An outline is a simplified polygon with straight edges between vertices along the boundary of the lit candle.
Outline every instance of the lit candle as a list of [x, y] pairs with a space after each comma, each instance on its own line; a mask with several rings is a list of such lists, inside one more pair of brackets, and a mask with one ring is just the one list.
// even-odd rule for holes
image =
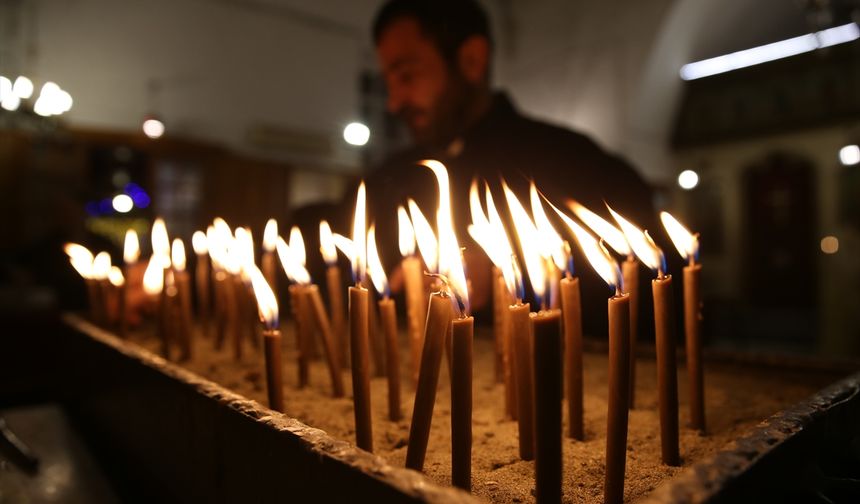
[[[534, 456], [534, 418], [533, 387], [532, 328], [529, 318], [531, 307], [529, 303], [523, 303], [521, 293], [517, 298], [517, 302], [509, 308], [512, 324], [512, 337], [515, 354], [514, 365], [516, 373], [519, 438], [519, 455], [524, 460], [532, 460]], [[546, 280], [543, 262], [538, 244], [540, 237], [537, 229], [513, 191], [503, 181], [503, 188], [510, 212], [516, 229], [516, 233], [530, 282], [535, 292], [543, 292]]]
[[621, 271], [617, 263], [609, 254], [607, 250], [586, 231], [578, 226], [570, 226], [586, 258], [591, 266], [606, 283], [615, 290], [615, 295], [608, 299], [608, 327], [609, 347], [607, 427], [604, 496], [604, 502], [608, 504], [619, 504], [623, 501], [628, 427], [629, 379], [629, 294], [623, 292]]
[[352, 254], [351, 258], [354, 286], [349, 287], [349, 313], [351, 364], [356, 438], [357, 447], [373, 452], [371, 399], [369, 369], [368, 315], [369, 309], [368, 290], [361, 285], [365, 281], [367, 248], [366, 241], [366, 190], [363, 181], [358, 189], [352, 231]]
[[95, 323], [97, 316], [96, 312], [97, 308], [96, 297], [96, 285], [92, 277], [92, 270], [94, 257], [91, 251], [85, 247], [76, 243], [66, 243], [64, 246], [64, 251], [68, 256], [73, 267], [84, 280], [87, 288], [88, 302], [88, 306], [90, 310], [90, 320]]
[[310, 357], [308, 347], [308, 342], [311, 337], [312, 323], [309, 314], [307, 298], [304, 285], [294, 281], [290, 275], [302, 276], [301, 269], [294, 266], [299, 262], [292, 258], [291, 250], [286, 242], [279, 235], [276, 245], [281, 264], [288, 277], [292, 282], [288, 289], [295, 327], [297, 356], [298, 384], [299, 388], [303, 388], [309, 384], [309, 367]]
[[264, 229], [262, 244], [261, 269], [263, 274], [266, 279], [268, 284], [275, 294], [277, 300], [277, 287], [276, 250], [278, 234], [278, 222], [271, 217], [267, 222]]
[[331, 318], [332, 327], [338, 343], [340, 365], [344, 368], [348, 367], [349, 344], [348, 335], [345, 328], [345, 319], [341, 272], [337, 262], [337, 251], [331, 229], [327, 221], [320, 221], [320, 252], [327, 266], [326, 275], [329, 304], [329, 311]]
[[[304, 248], [304, 243], [300, 231], [296, 228], [297, 232], [291, 238], [292, 245], [287, 245], [281, 238], [277, 240], [278, 253], [285, 271], [290, 280], [296, 283], [293, 291], [298, 297], [298, 312], [305, 311], [301, 317], [315, 325], [322, 337], [334, 397], [342, 397], [344, 393], [339, 361], [339, 355], [335, 339], [328, 316], [325, 310], [317, 285], [313, 284], [309, 273], [303, 264], [301, 252]], [[306, 331], [303, 337], [312, 338], [310, 331]]]
[[161, 352], [165, 359], [170, 359], [170, 349], [164, 311], [165, 307], [162, 298], [162, 293], [164, 289], [164, 269], [169, 263], [169, 259], [165, 256], [157, 255], [153, 255], [149, 261], [143, 277], [143, 290], [153, 301], [156, 307], [156, 313], [157, 333], [161, 343]]
[[[140, 255], [139, 239], [137, 233], [134, 229], [128, 229], [125, 234], [123, 252], [123, 264], [121, 272], [120, 272], [124, 279], [130, 279], [130, 268], [137, 263]], [[126, 337], [128, 330], [128, 294], [131, 286], [124, 280], [119, 292], [119, 333], [120, 337]]]
[[[564, 336], [565, 369], [568, 397], [568, 436], [578, 440], [584, 440], [584, 418], [583, 385], [584, 381], [582, 348], [583, 344], [581, 306], [581, 293], [578, 277], [573, 276], [572, 256], [564, 278], [560, 281]], [[580, 226], [557, 208], [550, 203], [550, 205], [575, 236], [577, 231], [584, 232]], [[569, 245], [566, 252], [570, 254]]]
[[[112, 294], [113, 304], [119, 306], [120, 317], [122, 317], [123, 292], [125, 288], [125, 278], [120, 267], [112, 265], [108, 275], [109, 284], [113, 287]], [[122, 326], [121, 319], [118, 323]]]
[[192, 236], [192, 246], [197, 258], [195, 273], [195, 280], [197, 295], [198, 320], [201, 327], [201, 332], [205, 337], [208, 333], [211, 301], [210, 300], [210, 271], [208, 250], [207, 229], [207, 234], [200, 231], [195, 231]]
[[[151, 228], [151, 247], [153, 257], [158, 257], [161, 262], [162, 268], [162, 276], [165, 278], [170, 267], [170, 241], [164, 220], [160, 217], [155, 219]], [[166, 279], [163, 279], [158, 303], [159, 303], [158, 313], [161, 319], [160, 323], [163, 331], [165, 341], [169, 339], [168, 327], [167, 323], [170, 312], [167, 305], [166, 297], [167, 293], [166, 284]]]
[[617, 253], [625, 257], [621, 265], [624, 292], [630, 294], [629, 302], [630, 306], [630, 383], [629, 406], [632, 410], [635, 404], [636, 362], [636, 344], [638, 337], [639, 291], [639, 264], [622, 231], [601, 217], [575, 201], [569, 200], [568, 206], [593, 232]]
[[489, 186], [485, 182], [485, 197], [487, 209], [485, 216], [474, 183], [470, 196], [472, 220], [468, 230], [475, 242], [483, 249], [494, 265], [499, 274], [494, 280], [494, 302], [496, 310], [494, 316], [494, 333], [497, 346], [496, 352], [501, 354], [502, 375], [505, 391], [505, 411], [511, 419], [517, 420], [516, 383], [513, 358], [511, 321], [509, 315], [509, 306], [513, 305], [518, 281], [514, 271], [513, 251], [502, 220], [496, 208]]
[[410, 349], [411, 363], [411, 376], [416, 384], [420, 361], [423, 324], [425, 317], [426, 300], [421, 261], [415, 254], [416, 250], [416, 244], [415, 231], [409, 215], [404, 207], [398, 206], [399, 249], [402, 256], [401, 266], [405, 296], [407, 319], [407, 332]]
[[657, 272], [657, 278], [652, 280], [652, 288], [654, 307], [656, 351], [658, 378], [658, 400], [660, 412], [661, 450], [663, 463], [672, 466], [680, 465], [679, 449], [677, 379], [672, 287], [672, 276], [665, 273], [666, 267], [664, 255], [649, 236], [610, 208], [610, 212], [618, 223], [632, 249], [642, 263]]
[[275, 411], [284, 412], [283, 384], [282, 378], [281, 339], [278, 323], [278, 307], [276, 295], [267, 282], [262, 272], [254, 266], [249, 273], [257, 303], [259, 316], [265, 327], [263, 334], [267, 390], [269, 407]]
[[[431, 273], [438, 273], [438, 240], [429, 222], [414, 200], [409, 199], [407, 203], [419, 253], [424, 262], [427, 271]], [[423, 333], [419, 333], [417, 342], [412, 346], [413, 354], [413, 382], [417, 385], [417, 381], [424, 344]], [[427, 293], [422, 276], [420, 283], [422, 304], [421, 312], [424, 316], [420, 321], [420, 327], [424, 329], [426, 315]]]
[[210, 256], [215, 272], [214, 276], [216, 316], [217, 327], [216, 331], [215, 346], [218, 350], [222, 349], [228, 335], [232, 335], [236, 318], [235, 309], [236, 311], [233, 283], [227, 270], [228, 263], [235, 269], [230, 256], [229, 247], [233, 239], [233, 233], [228, 224], [221, 217], [214, 218], [211, 236], [207, 236]]
[[191, 303], [190, 280], [186, 268], [186, 257], [184, 243], [180, 238], [175, 238], [171, 249], [172, 259], [172, 265], [176, 284], [178, 303], [179, 301], [179, 329], [178, 334], [180, 345], [180, 360], [190, 360], [192, 355], [191, 314]]
[[689, 381], [690, 407], [690, 421], [691, 427], [701, 431], [705, 431], [705, 415], [701, 333], [702, 313], [702, 301], [700, 289], [700, 280], [702, 268], [701, 264], [697, 262], [699, 251], [698, 234], [692, 234], [670, 214], [666, 212], [661, 212], [661, 219], [671, 239], [682, 257], [688, 261], [688, 265], [683, 268], [684, 284], [684, 309], [686, 357]]
[[396, 306], [394, 300], [389, 297], [389, 289], [388, 282], [379, 257], [376, 243], [375, 226], [371, 225], [367, 235], [367, 265], [368, 273], [377, 291], [382, 296], [378, 303], [386, 350], [386, 363], [388, 387], [389, 420], [394, 421], [399, 421], [401, 417], [400, 392], [400, 377], [399, 354], [397, 334]]
[[97, 300], [97, 319], [99, 324], [103, 326], [107, 325], [109, 321], [108, 298], [109, 289], [110, 285], [108, 279], [109, 272], [111, 267], [111, 262], [110, 253], [103, 251], [97, 254], [93, 260], [92, 277], [96, 284]]
[[467, 490], [471, 489], [472, 408], [472, 375], [474, 319], [469, 312], [468, 291], [464, 275], [454, 274], [451, 278], [451, 288], [454, 299], [454, 315], [451, 327], [452, 356], [451, 391], [451, 428], [452, 450], [452, 485]]

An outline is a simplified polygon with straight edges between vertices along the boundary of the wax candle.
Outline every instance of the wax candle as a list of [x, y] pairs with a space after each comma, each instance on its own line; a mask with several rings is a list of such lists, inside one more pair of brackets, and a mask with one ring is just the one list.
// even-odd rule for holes
[[172, 256], [172, 263], [176, 284], [179, 313], [179, 324], [180, 360], [187, 360], [191, 359], [193, 345], [192, 341], [191, 320], [191, 293], [190, 280], [186, 268], [186, 260], [184, 244], [180, 238], [174, 238], [173, 245], [171, 250]]
[[108, 252], [102, 251], [97, 254], [93, 260], [92, 279], [95, 284], [97, 305], [96, 316], [97, 324], [106, 327], [109, 321], [109, 315], [108, 307], [110, 286], [108, 277], [111, 266], [111, 260]]
[[389, 287], [388, 280], [381, 263], [377, 248], [375, 226], [371, 225], [367, 235], [367, 245], [368, 273], [377, 292], [383, 294], [378, 303], [380, 318], [385, 342], [388, 389], [389, 420], [398, 421], [401, 417], [399, 351], [397, 337], [397, 331], [396, 310], [394, 300], [389, 297]]
[[192, 238], [192, 247], [197, 259], [196, 260], [194, 279], [196, 292], [197, 310], [197, 321], [200, 327], [201, 336], [207, 336], [210, 325], [211, 296], [210, 289], [210, 263], [208, 253], [208, 245], [206, 233], [198, 230], [193, 233]]
[[373, 452], [373, 446], [369, 357], [368, 325], [369, 305], [369, 292], [361, 285], [365, 281], [367, 260], [366, 213], [366, 189], [362, 181], [357, 192], [356, 205], [352, 228], [351, 261], [355, 286], [349, 288], [349, 315], [351, 366], [356, 436], [357, 447]]
[[309, 361], [310, 361], [307, 341], [310, 337], [310, 321], [306, 315], [307, 311], [305, 308], [306, 299], [304, 286], [297, 284], [291, 284], [288, 289], [295, 328], [297, 354], [298, 388], [303, 388], [309, 384]]
[[338, 343], [339, 362], [344, 369], [349, 367], [349, 343], [345, 326], [345, 319], [341, 271], [337, 263], [337, 252], [331, 229], [327, 221], [320, 221], [320, 251], [327, 266], [326, 271], [326, 280], [332, 329]]
[[[438, 251], [439, 246], [437, 237], [425, 216], [414, 200], [408, 199], [409, 216], [413, 227], [416, 245], [428, 273], [438, 273], [439, 264]], [[423, 341], [426, 317], [427, 303], [427, 290], [424, 285], [423, 275], [413, 279], [413, 283], [420, 286], [420, 294], [415, 295], [420, 305], [419, 311], [424, 316], [418, 320], [419, 331], [416, 338], [412, 342], [413, 367], [412, 371], [413, 381], [416, 386], [424, 343]], [[421, 271], [421, 263], [414, 263], [411, 265], [407, 264], [407, 268], [414, 268], [417, 272]], [[435, 291], [434, 287], [430, 287], [430, 291]], [[416, 273], [410, 273], [413, 277]]]
[[511, 322], [511, 334], [514, 357], [513, 362], [516, 379], [517, 395], [516, 399], [518, 412], [517, 416], [519, 437], [519, 456], [524, 460], [533, 460], [534, 446], [533, 437], [534, 429], [533, 425], [532, 376], [531, 327], [529, 323], [530, 304], [519, 301], [513, 305], [509, 306], [509, 315]]
[[281, 347], [281, 336], [278, 326], [278, 307], [276, 295], [267, 282], [262, 272], [255, 267], [250, 270], [249, 274], [257, 304], [259, 316], [265, 327], [263, 334], [267, 391], [269, 407], [275, 411], [284, 412], [284, 405], [282, 374]]
[[130, 288], [128, 280], [130, 277], [130, 268], [137, 263], [140, 255], [139, 239], [135, 229], [128, 229], [125, 234], [123, 252], [123, 264], [121, 273], [125, 281], [120, 289], [119, 306], [119, 336], [124, 338], [128, 332], [128, 315], [127, 311], [128, 303], [128, 293]]
[[693, 234], [670, 214], [666, 212], [661, 212], [661, 219], [668, 234], [682, 257], [688, 261], [688, 265], [683, 268], [685, 338], [688, 376], [689, 383], [690, 423], [691, 427], [701, 431], [705, 431], [704, 385], [702, 361], [702, 343], [701, 339], [702, 305], [700, 282], [702, 267], [697, 261], [699, 253], [698, 234]]
[[163, 263], [168, 259], [158, 256], [152, 256], [145, 271], [143, 279], [143, 287], [144, 291], [154, 302], [156, 309], [156, 315], [157, 333], [161, 343], [161, 352], [165, 359], [170, 359], [170, 351], [168, 337], [166, 328], [164, 324], [164, 317], [163, 313], [164, 307], [161, 299], [161, 295], [164, 288], [164, 282]]
[[421, 362], [415, 397], [406, 458], [406, 467], [420, 471], [423, 467], [429, 436], [445, 338], [452, 317], [450, 296], [443, 292], [433, 292], [430, 297], [424, 334], [424, 343], [421, 355]]
[[609, 366], [606, 455], [606, 473], [604, 487], [604, 502], [610, 504], [623, 502], [624, 484], [626, 464], [626, 447], [628, 427], [629, 381], [629, 294], [618, 292], [608, 302], [609, 352]]
[[568, 410], [568, 437], [579, 440], [584, 440], [584, 434], [583, 375], [583, 363], [582, 350], [583, 346], [580, 290], [579, 279], [571, 276], [565, 276], [560, 283], [563, 320], [564, 338], [565, 372], [567, 388]]
[[452, 327], [451, 423], [452, 455], [452, 484], [467, 491], [471, 489], [472, 408], [472, 361], [474, 318], [463, 313], [460, 317], [453, 320]]
[[342, 397], [344, 393], [342, 378], [340, 373], [341, 367], [339, 361], [340, 357], [338, 351], [337, 344], [317, 285], [312, 284], [305, 287], [306, 296], [310, 304], [317, 327], [322, 337], [326, 360], [332, 384], [332, 392], [334, 397]]
[[530, 314], [530, 323], [533, 336], [533, 359], [534, 373], [533, 386], [534, 408], [535, 476], [536, 502], [561, 502], [562, 470], [562, 407], [560, 398], [562, 394], [562, 354], [561, 331], [561, 312], [557, 308]]
[[672, 291], [672, 277], [665, 274], [666, 265], [664, 255], [647, 234], [610, 208], [610, 211], [624, 233], [631, 248], [642, 263], [657, 272], [657, 278], [652, 281], [652, 288], [654, 307], [656, 353], [658, 376], [658, 401], [660, 413], [661, 448], [662, 460], [664, 464], [675, 466], [680, 465], [678, 422], [677, 377], [676, 365]]
[[635, 404], [636, 352], [636, 341], [638, 337], [639, 283], [639, 264], [623, 232], [615, 226], [595, 213], [573, 200], [568, 200], [568, 206], [577, 216], [584, 223], [617, 253], [627, 258], [621, 265], [623, 280], [622, 284], [623, 292], [630, 294], [630, 333], [630, 383], [629, 408], [633, 408]]
[[398, 243], [402, 258], [401, 265], [406, 306], [407, 322], [407, 335], [410, 349], [411, 367], [411, 376], [413, 380], [413, 384], [417, 383], [417, 378], [420, 364], [423, 324], [425, 318], [426, 300], [421, 260], [416, 256], [416, 243], [415, 230], [409, 215], [403, 206], [398, 206]]
[[470, 209], [472, 217], [472, 223], [468, 228], [469, 233], [477, 244], [483, 249], [494, 265], [494, 270], [499, 274], [494, 279], [494, 337], [496, 344], [497, 359], [501, 357], [501, 369], [505, 392], [505, 412], [509, 418], [517, 420], [516, 386], [513, 359], [513, 347], [511, 331], [511, 322], [508, 315], [508, 308], [514, 301], [513, 294], [516, 289], [516, 280], [513, 272], [516, 259], [512, 260], [513, 251], [501, 218], [497, 210], [488, 184], [484, 183], [484, 190], [487, 210], [485, 215], [478, 192], [477, 182], [473, 181], [470, 193]]

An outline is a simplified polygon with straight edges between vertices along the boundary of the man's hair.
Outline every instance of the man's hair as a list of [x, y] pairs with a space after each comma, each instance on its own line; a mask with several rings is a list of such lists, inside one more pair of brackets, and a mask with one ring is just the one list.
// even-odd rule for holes
[[394, 21], [404, 18], [412, 18], [417, 21], [423, 33], [434, 42], [444, 58], [450, 63], [456, 62], [457, 52], [465, 40], [474, 35], [485, 37], [492, 49], [492, 38], [486, 13], [477, 0], [389, 0], [379, 11], [373, 24], [373, 40], [377, 45], [383, 33]]

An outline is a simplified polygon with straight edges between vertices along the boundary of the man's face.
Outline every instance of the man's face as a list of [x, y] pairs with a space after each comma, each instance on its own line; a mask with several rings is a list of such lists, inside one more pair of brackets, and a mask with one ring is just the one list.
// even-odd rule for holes
[[438, 146], [453, 139], [460, 132], [464, 112], [470, 96], [468, 84], [445, 60], [433, 41], [424, 35], [417, 21], [413, 18], [406, 17], [393, 21], [383, 32], [377, 44], [378, 55], [388, 91], [387, 109], [406, 123], [417, 143], [424, 145]]

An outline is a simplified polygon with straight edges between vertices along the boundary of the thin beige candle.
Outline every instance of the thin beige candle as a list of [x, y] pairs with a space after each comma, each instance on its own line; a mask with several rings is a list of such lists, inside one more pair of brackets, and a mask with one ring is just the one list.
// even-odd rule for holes
[[638, 335], [639, 291], [639, 270], [640, 264], [631, 253], [621, 265], [623, 281], [623, 291], [630, 295], [630, 372], [629, 370], [630, 382], [629, 408], [633, 409], [635, 405], [636, 363], [636, 351]]
[[260, 319], [264, 325], [263, 335], [268, 402], [270, 408], [276, 411], [284, 412], [281, 349], [281, 334], [278, 328], [278, 317], [279, 313], [277, 300], [275, 294], [259, 269], [252, 267], [249, 273], [253, 292], [257, 301], [257, 309]]
[[577, 277], [567, 276], [560, 281], [564, 336], [565, 372], [567, 387], [568, 411], [568, 436], [577, 440], [584, 440], [583, 361], [582, 351], [583, 347], [580, 285]]
[[139, 259], [140, 254], [139, 239], [137, 233], [134, 229], [127, 229], [124, 241], [122, 274], [124, 281], [120, 291], [119, 330], [120, 337], [126, 337], [128, 332], [128, 295], [129, 291], [132, 287], [130, 284], [130, 269], [136, 264]]
[[341, 367], [339, 363], [340, 358], [335, 337], [321, 298], [318, 286], [312, 284], [305, 287], [306, 295], [310, 305], [318, 329], [322, 336], [326, 359], [332, 385], [332, 392], [334, 397], [343, 397], [344, 393], [344, 389], [341, 374]]
[[197, 258], [195, 268], [194, 278], [196, 294], [197, 308], [197, 322], [199, 326], [201, 335], [207, 338], [210, 325], [211, 300], [210, 283], [210, 262], [208, 254], [209, 249], [207, 235], [201, 231], [195, 231], [192, 237], [192, 246]]
[[421, 355], [421, 363], [415, 397], [406, 458], [406, 467], [417, 470], [422, 472], [428, 443], [442, 356], [444, 350], [445, 340], [451, 320], [451, 298], [444, 292], [433, 292], [430, 297], [427, 314], [424, 337], [424, 343]]

